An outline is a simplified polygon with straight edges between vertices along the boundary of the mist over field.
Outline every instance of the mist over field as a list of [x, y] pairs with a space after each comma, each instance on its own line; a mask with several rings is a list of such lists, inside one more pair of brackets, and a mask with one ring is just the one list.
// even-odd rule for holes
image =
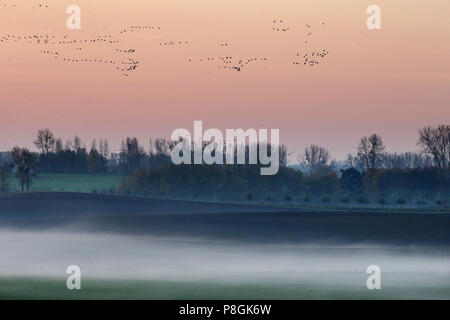
[[[64, 193], [30, 193], [0, 197], [0, 299], [20, 298], [31, 299], [72, 299], [76, 298], [99, 299], [105, 298], [134, 299], [297, 299], [320, 298], [333, 299], [412, 298], [417, 299], [450, 298], [450, 239], [448, 234], [450, 219], [448, 214], [417, 212], [392, 212], [300, 210], [293, 208], [179, 201], [133, 197]], [[66, 268], [72, 264], [81, 267], [82, 289], [77, 293], [66, 289]], [[366, 271], [369, 265], [378, 265], [381, 269], [381, 290], [368, 290], [366, 286], [368, 275]]]
[[[297, 284], [333, 287], [348, 287], [357, 290], [366, 290], [366, 268], [370, 265], [379, 265], [382, 271], [382, 285], [385, 290], [391, 288], [406, 290], [412, 287], [423, 288], [444, 287], [449, 294], [450, 274], [450, 256], [447, 248], [432, 250], [414, 247], [394, 247], [364, 244], [343, 246], [292, 245], [286, 244], [273, 245], [253, 244], [244, 245], [232, 242], [208, 241], [196, 239], [162, 238], [147, 236], [135, 236], [100, 233], [67, 233], [62, 230], [39, 232], [2, 230], [0, 232], [0, 272], [2, 276], [22, 276], [64, 278], [66, 269], [70, 265], [80, 265], [83, 279], [122, 280], [146, 280], [229, 284], [290, 285]], [[418, 298], [426, 298], [419, 290], [407, 293], [414, 294]]]

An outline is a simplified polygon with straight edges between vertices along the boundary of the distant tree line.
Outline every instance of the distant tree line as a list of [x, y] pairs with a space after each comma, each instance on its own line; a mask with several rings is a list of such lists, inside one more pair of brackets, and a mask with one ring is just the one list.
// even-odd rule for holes
[[[258, 176], [258, 166], [241, 166], [231, 165], [204, 166], [174, 165], [168, 163], [160, 167], [143, 167], [133, 173], [122, 184], [120, 190], [125, 193], [182, 198], [236, 200], [306, 202], [318, 201], [324, 203], [335, 201], [347, 203], [353, 200], [359, 204], [373, 203], [384, 206], [388, 201], [400, 205], [410, 201], [417, 205], [423, 205], [430, 200], [438, 205], [447, 203], [450, 192], [450, 126], [441, 125], [436, 128], [428, 127], [419, 130], [418, 144], [421, 148], [421, 152], [387, 153], [382, 138], [376, 134], [364, 137], [359, 142], [356, 155], [349, 155], [346, 161], [340, 163], [332, 159], [330, 153], [326, 148], [315, 145], [308, 146], [300, 156], [301, 165], [295, 168], [284, 166], [275, 177]], [[288, 149], [283, 148], [284, 158]]]
[[[119, 192], [123, 193], [182, 198], [247, 200], [252, 201], [296, 201], [309, 202], [319, 198], [321, 202], [338, 201], [346, 202], [352, 198], [361, 203], [372, 201], [381, 204], [389, 198], [400, 204], [403, 198], [427, 199], [437, 199], [436, 201], [447, 201], [450, 190], [450, 125], [420, 128], [417, 143], [420, 148], [419, 152], [387, 153], [382, 139], [377, 133], [361, 138], [355, 155], [349, 155], [345, 161], [332, 160], [329, 150], [317, 145], [309, 145], [299, 157], [299, 166], [287, 166], [288, 149], [283, 145], [280, 149], [280, 170], [276, 176], [259, 176], [260, 165], [173, 165], [169, 156], [175, 142], [162, 138], [149, 140], [147, 151], [134, 136], [122, 140], [120, 152], [111, 152], [107, 139], [93, 140], [88, 148], [77, 135], [64, 143], [48, 129], [39, 130], [34, 143], [40, 153], [34, 153], [24, 148], [15, 147], [11, 152], [0, 153], [0, 187], [2, 192], [8, 191], [8, 178], [12, 175], [17, 176], [22, 191], [28, 190], [35, 175], [41, 173], [106, 174], [128, 175], [121, 185]], [[249, 147], [245, 147], [246, 160], [248, 160]]]

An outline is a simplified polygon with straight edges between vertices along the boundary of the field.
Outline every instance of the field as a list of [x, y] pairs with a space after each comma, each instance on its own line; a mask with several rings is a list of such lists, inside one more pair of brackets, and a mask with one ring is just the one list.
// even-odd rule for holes
[[[117, 194], [120, 184], [127, 176], [121, 175], [97, 174], [38, 174], [33, 180], [29, 192], [63, 192], [86, 193]], [[336, 196], [328, 202], [324, 202], [319, 199], [311, 199], [306, 203], [302, 200], [287, 202], [281, 199], [274, 202], [251, 201], [243, 199], [234, 203], [258, 205], [304, 208], [311, 210], [315, 208], [319, 210], [341, 209], [345, 211], [366, 210], [385, 212], [401, 211], [418, 212], [445, 212], [450, 213], [450, 209], [448, 206], [436, 205], [433, 201], [424, 206], [415, 204], [411, 201], [401, 205], [394, 203], [386, 205], [380, 205], [373, 201], [369, 203], [365, 204], [358, 203], [357, 199], [350, 199], [350, 203], [343, 203], [338, 196]], [[9, 177], [9, 191], [14, 192], [20, 192], [20, 186], [17, 178]]]
[[[94, 174], [96, 175], [82, 174], [40, 174], [33, 178], [33, 182], [30, 188], [30, 191], [51, 191], [74, 192], [106, 192], [108, 193], [112, 190], [116, 191], [123, 177], [124, 176]], [[11, 191], [20, 191], [20, 186], [17, 178], [11, 178], [9, 180]]]
[[[450, 299], [450, 215], [445, 213], [340, 211], [306, 210], [291, 208], [166, 200], [101, 194], [57, 192], [34, 192], [0, 195], [0, 299], [294, 299]], [[71, 291], [66, 288], [66, 267], [74, 264], [80, 266], [82, 273], [82, 291]], [[367, 265], [379, 265], [382, 271], [382, 290], [366, 289]]]
[[82, 283], [82, 290], [67, 290], [65, 286], [65, 279], [45, 278], [11, 278], [0, 278], [0, 299], [47, 299], [56, 300], [61, 299], [65, 300], [88, 299], [141, 299], [164, 300], [199, 300], [250, 299], [263, 299], [274, 300], [283, 299], [288, 300], [311, 299], [403, 299], [407, 298], [418, 299], [417, 292], [421, 292], [422, 298], [437, 299], [450, 296], [450, 288], [444, 284], [436, 287], [429, 286], [424, 288], [411, 286], [406, 293], [394, 287], [387, 287], [380, 291], [370, 291], [364, 288], [340, 285], [335, 287], [308, 283], [300, 284], [274, 284], [270, 285], [258, 284], [220, 284], [212, 282], [187, 282], [120, 280], [107, 280], [89, 279]]

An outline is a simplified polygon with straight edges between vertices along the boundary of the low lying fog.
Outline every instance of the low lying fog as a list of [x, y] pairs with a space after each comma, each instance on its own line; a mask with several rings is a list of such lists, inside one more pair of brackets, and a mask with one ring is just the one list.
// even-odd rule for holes
[[39, 276], [64, 277], [68, 265], [80, 265], [83, 277], [89, 277], [105, 279], [130, 279], [231, 282], [258, 282], [297, 283], [331, 281], [348, 284], [357, 283], [365, 286], [367, 265], [380, 265], [384, 285], [404, 283], [410, 285], [425, 282], [429, 285], [450, 283], [450, 257], [448, 248], [440, 252], [414, 248], [385, 248], [366, 246], [338, 247], [279, 245], [241, 245], [234, 243], [213, 243], [205, 240], [183, 239], [167, 239], [147, 237], [135, 237], [118, 235], [54, 232], [26, 232], [2, 229], [0, 233], [0, 277], [9, 276]]

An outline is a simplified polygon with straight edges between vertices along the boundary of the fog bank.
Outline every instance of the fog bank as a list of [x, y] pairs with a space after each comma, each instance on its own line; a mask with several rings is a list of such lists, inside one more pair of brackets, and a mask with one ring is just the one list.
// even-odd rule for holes
[[130, 236], [96, 233], [66, 233], [62, 231], [31, 232], [4, 230], [0, 231], [0, 276], [27, 276], [64, 277], [68, 265], [80, 265], [83, 277], [103, 279], [133, 279], [175, 281], [208, 281], [228, 283], [304, 283], [346, 285], [360, 287], [365, 287], [367, 277], [366, 270], [367, 266], [375, 264], [381, 267], [384, 286], [428, 286], [450, 284], [450, 256], [447, 248], [432, 251], [418, 248], [386, 247], [363, 245], [355, 246], [277, 245], [240, 245], [236, 243], [223, 243], [194, 239], [158, 238], [147, 236]]

